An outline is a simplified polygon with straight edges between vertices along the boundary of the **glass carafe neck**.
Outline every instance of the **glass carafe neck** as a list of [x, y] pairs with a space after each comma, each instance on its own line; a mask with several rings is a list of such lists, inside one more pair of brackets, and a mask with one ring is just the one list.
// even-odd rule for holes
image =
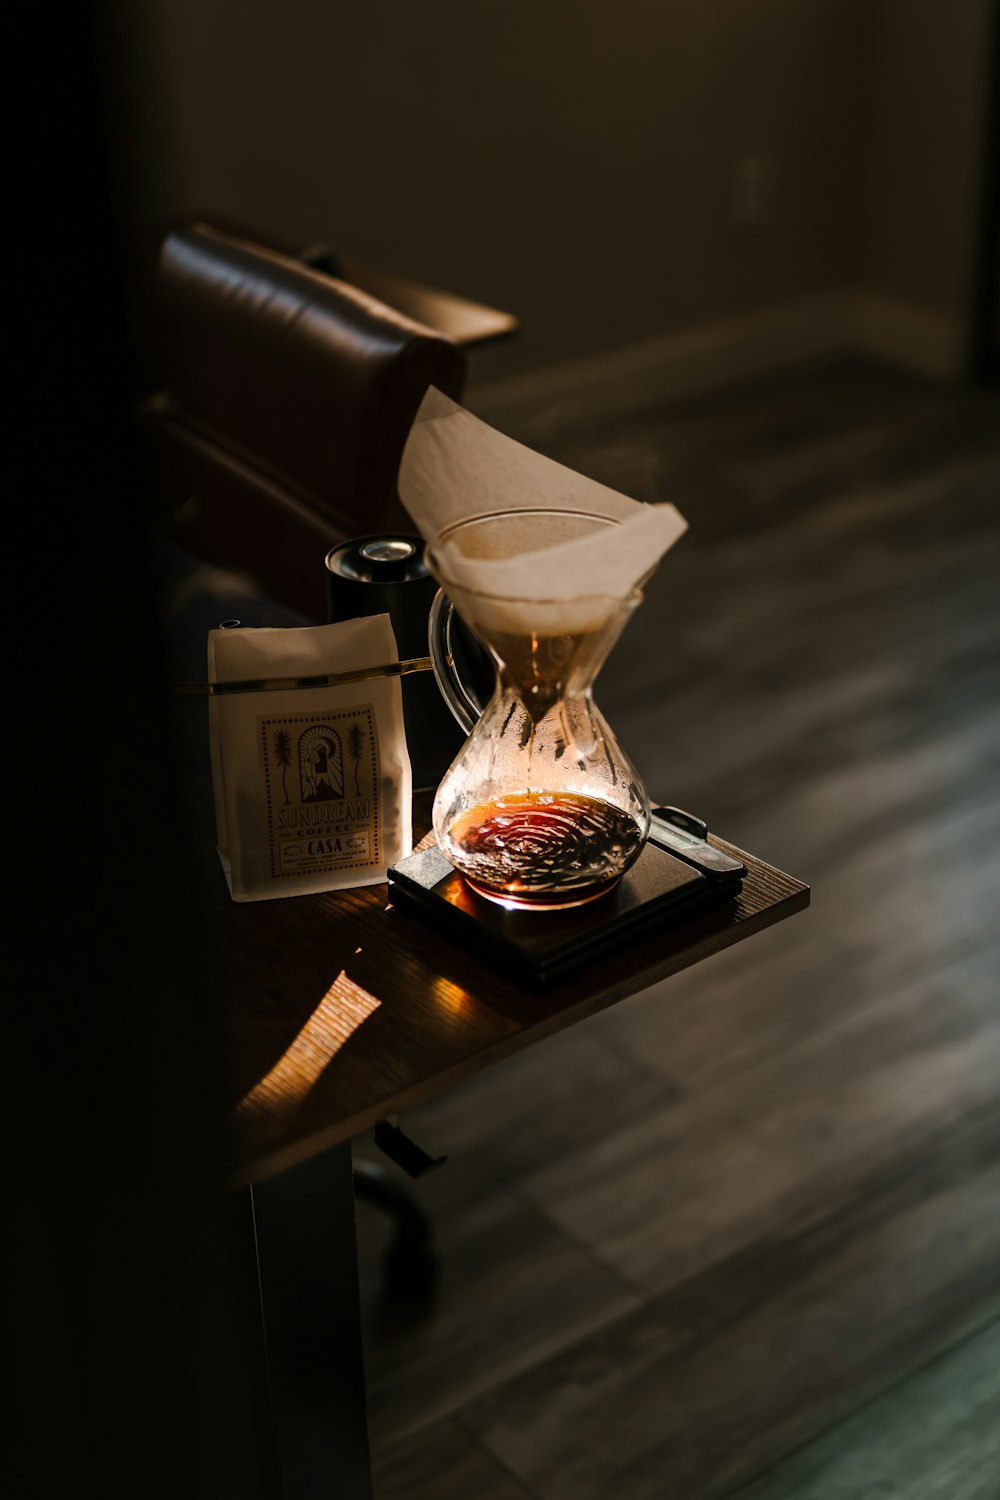
[[[604, 661], [641, 598], [637, 590], [623, 600], [599, 598], [528, 600], [492, 599], [455, 589], [455, 602], [441, 589], [433, 603], [429, 625], [430, 651], [440, 690], [465, 732], [471, 732], [484, 706], [483, 696], [473, 691], [466, 672], [461, 669], [461, 635], [471, 631], [486, 649], [503, 681], [514, 686], [531, 717], [537, 722], [562, 695], [588, 693]], [[456, 632], [456, 609], [460, 612], [466, 631]]]

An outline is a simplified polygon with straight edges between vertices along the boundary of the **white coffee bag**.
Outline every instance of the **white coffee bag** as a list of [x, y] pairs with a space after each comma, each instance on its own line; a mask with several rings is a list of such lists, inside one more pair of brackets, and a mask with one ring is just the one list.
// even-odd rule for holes
[[209, 632], [208, 655], [210, 744], [219, 854], [233, 898], [238, 901], [282, 897], [385, 881], [388, 866], [411, 852], [411, 773], [404, 732], [397, 649], [388, 614], [314, 627], [279, 629], [221, 629]]

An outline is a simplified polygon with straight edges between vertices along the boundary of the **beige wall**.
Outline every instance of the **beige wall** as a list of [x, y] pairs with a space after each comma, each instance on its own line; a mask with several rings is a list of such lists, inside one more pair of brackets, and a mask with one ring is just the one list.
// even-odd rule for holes
[[[363, 258], [511, 309], [524, 320], [518, 339], [476, 356], [488, 375], [545, 365], [855, 282], [874, 282], [940, 309], [961, 298], [966, 277], [982, 19], [990, 0], [435, 0], [348, 5], [319, 0], [255, 0], [209, 5], [202, 0], [143, 0], [129, 8], [131, 58], [122, 66], [133, 95], [133, 159], [142, 187], [133, 200], [141, 222], [216, 212], [304, 242], [327, 240]], [[747, 156], [764, 160], [763, 221], [749, 227], [733, 220], [734, 173]]]
[[869, 133], [867, 234], [862, 265], [867, 279], [881, 291], [945, 313], [967, 314], [974, 265], [991, 19], [992, 0], [881, 0], [873, 9], [872, 48], [878, 87], [873, 96]]

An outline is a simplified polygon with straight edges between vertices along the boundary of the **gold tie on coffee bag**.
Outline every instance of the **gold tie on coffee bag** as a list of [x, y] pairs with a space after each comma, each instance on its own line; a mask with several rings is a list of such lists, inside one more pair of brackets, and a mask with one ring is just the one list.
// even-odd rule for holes
[[387, 867], [411, 851], [411, 772], [404, 731], [397, 647], [387, 614], [313, 627], [274, 629], [221, 629], [209, 632], [208, 655], [210, 743], [219, 853], [233, 899], [240, 901], [297, 895], [384, 881]]

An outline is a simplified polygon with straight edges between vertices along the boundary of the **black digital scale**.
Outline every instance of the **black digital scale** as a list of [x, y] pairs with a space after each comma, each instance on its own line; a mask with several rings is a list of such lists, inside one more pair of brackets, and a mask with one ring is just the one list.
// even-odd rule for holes
[[388, 869], [392, 910], [431, 923], [481, 956], [490, 955], [531, 983], [542, 985], [561, 979], [588, 960], [655, 927], [683, 921], [707, 907], [731, 900], [740, 893], [747, 868], [707, 842], [707, 825], [679, 808], [655, 807], [649, 838], [637, 861], [610, 892], [582, 906], [553, 912], [509, 909], [476, 894], [435, 845], [411, 855]]

